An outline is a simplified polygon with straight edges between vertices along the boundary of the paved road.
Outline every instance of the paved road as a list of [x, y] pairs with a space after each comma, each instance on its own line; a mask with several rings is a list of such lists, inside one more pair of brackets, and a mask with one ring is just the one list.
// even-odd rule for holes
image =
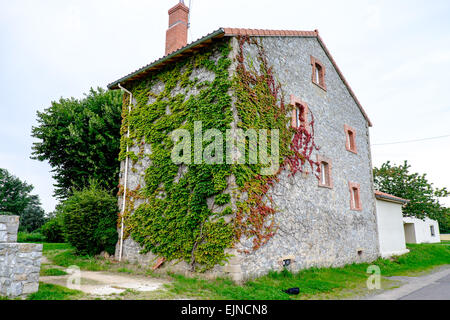
[[450, 300], [450, 266], [445, 266], [439, 271], [425, 276], [417, 277], [401, 277], [405, 284], [400, 287], [368, 298], [371, 300]]

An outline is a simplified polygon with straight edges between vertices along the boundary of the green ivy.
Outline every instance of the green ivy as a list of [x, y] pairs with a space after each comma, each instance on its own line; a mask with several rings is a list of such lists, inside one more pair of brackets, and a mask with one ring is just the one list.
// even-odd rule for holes
[[[230, 205], [230, 195], [225, 193], [228, 178], [232, 171], [231, 165], [218, 165], [198, 164], [186, 165], [187, 169], [183, 175], [177, 179], [179, 167], [171, 161], [171, 154], [174, 144], [169, 133], [177, 129], [187, 129], [193, 137], [194, 121], [202, 121], [203, 130], [217, 129], [224, 133], [230, 126], [232, 120], [230, 88], [232, 83], [228, 70], [232, 61], [229, 58], [230, 48], [228, 41], [219, 41], [213, 49], [205, 50], [180, 62], [172, 64], [157, 74], [144, 81], [137, 82], [131, 90], [136, 102], [128, 115], [128, 100], [124, 101], [123, 121], [120, 160], [128, 156], [134, 161], [147, 156], [152, 163], [145, 172], [145, 187], [138, 192], [146, 201], [135, 210], [133, 214], [127, 214], [125, 222], [132, 238], [144, 248], [143, 253], [150, 251], [169, 260], [179, 259], [190, 263], [193, 268], [201, 266], [203, 271], [227, 259], [225, 249], [232, 246], [234, 237], [233, 225], [225, 222], [223, 214], [233, 214]], [[215, 77], [213, 81], [200, 81], [191, 77], [194, 68], [202, 68], [214, 73]], [[126, 146], [141, 145], [143, 141], [151, 146], [151, 155], [137, 154], [126, 151]], [[213, 197], [216, 206], [221, 206], [223, 211], [218, 213], [209, 208], [206, 200]], [[156, 84], [162, 87], [161, 92], [152, 91]], [[187, 96], [187, 92], [196, 89], [198, 94]], [[217, 51], [220, 55], [219, 60], [212, 57]], [[125, 137], [129, 125], [130, 137]], [[135, 208], [127, 208], [131, 211]]]

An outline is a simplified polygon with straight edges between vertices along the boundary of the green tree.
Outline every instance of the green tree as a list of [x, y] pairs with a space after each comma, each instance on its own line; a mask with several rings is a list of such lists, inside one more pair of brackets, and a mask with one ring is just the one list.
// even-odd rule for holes
[[449, 209], [440, 204], [439, 199], [450, 195], [446, 188], [436, 188], [426, 179], [426, 174], [413, 173], [409, 172], [410, 166], [406, 160], [402, 165], [392, 165], [389, 160], [379, 168], [373, 168], [375, 188], [382, 191], [411, 201], [403, 208], [403, 215], [415, 217], [422, 219], [426, 217], [436, 220], [440, 223], [440, 227], [441, 231], [449, 228], [448, 220]]
[[20, 220], [19, 231], [23, 231], [31, 233], [40, 228], [45, 222], [45, 212], [42, 208], [38, 196], [32, 194], [31, 198], [32, 198], [30, 202], [23, 212], [20, 216]]
[[50, 107], [41, 112], [37, 112], [38, 126], [32, 128], [32, 136], [40, 141], [33, 143], [32, 159], [49, 162], [53, 169], [55, 183], [55, 196], [61, 199], [66, 199], [71, 193], [73, 187], [80, 189], [88, 185], [88, 177], [95, 179], [100, 182], [102, 189], [113, 190], [118, 184], [118, 177], [119, 171], [118, 156], [120, 148], [120, 135], [122, 100], [122, 93], [118, 91], [106, 91], [100, 88], [96, 90], [91, 88], [88, 94], [81, 100], [73, 98], [67, 99], [62, 98], [57, 102], [52, 102]]
[[34, 187], [33, 186], [22, 181], [18, 178], [12, 175], [5, 169], [0, 168], [0, 214], [7, 214], [20, 216], [20, 231], [32, 232], [41, 227], [44, 222], [44, 217], [45, 213], [41, 206], [41, 204], [38, 196], [30, 194]]

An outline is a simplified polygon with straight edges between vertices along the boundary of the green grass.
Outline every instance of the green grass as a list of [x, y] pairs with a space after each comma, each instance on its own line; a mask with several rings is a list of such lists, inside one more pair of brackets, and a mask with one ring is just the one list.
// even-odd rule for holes
[[36, 233], [18, 232], [17, 238], [17, 242], [22, 243], [42, 243], [45, 241], [45, 237], [40, 233], [34, 232]]
[[[380, 266], [382, 277], [409, 275], [430, 269], [439, 265], [450, 264], [450, 247], [422, 244], [424, 245], [407, 245], [411, 252], [406, 255], [392, 259], [380, 259], [371, 264], [366, 263], [349, 265], [341, 268], [315, 268], [301, 271], [294, 274], [286, 271], [282, 272], [272, 272], [267, 275], [252, 281], [246, 282], [243, 286], [236, 285], [231, 281], [226, 279], [206, 280], [185, 277], [180, 275], [172, 275], [174, 282], [166, 286], [171, 293], [203, 299], [214, 299], [233, 300], [238, 299], [247, 300], [278, 300], [301, 299], [324, 299], [349, 297], [358, 293], [363, 294], [368, 293], [366, 282], [368, 278], [367, 268], [372, 264]], [[281, 291], [293, 287], [299, 287], [301, 293], [297, 296], [291, 296]], [[382, 284], [385, 289], [390, 280], [384, 278]]]
[[80, 291], [74, 290], [69, 289], [61, 286], [43, 283], [41, 282], [39, 286], [39, 291], [28, 296], [26, 300], [74, 300], [82, 298], [84, 294]]
[[117, 269], [117, 272], [122, 273], [132, 274], [136, 272], [135, 271], [127, 268], [121, 268]]
[[54, 268], [51, 268], [47, 269], [41, 269], [40, 276], [63, 276], [68, 274], [68, 273], [60, 269]]
[[79, 256], [75, 254], [75, 249], [68, 244], [45, 243], [43, 247], [43, 253], [53, 264], [67, 268], [71, 266], [78, 266], [81, 270], [96, 271], [101, 271], [108, 270], [108, 265], [104, 259], [88, 256]]

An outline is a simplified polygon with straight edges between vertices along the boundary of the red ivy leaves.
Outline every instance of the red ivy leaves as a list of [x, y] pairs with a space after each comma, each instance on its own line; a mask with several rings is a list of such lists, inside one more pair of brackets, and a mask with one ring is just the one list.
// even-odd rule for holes
[[[289, 153], [284, 159], [277, 173], [272, 176], [264, 176], [258, 175], [251, 181], [246, 182], [241, 191], [247, 193], [248, 198], [244, 205], [239, 208], [236, 214], [236, 238], [240, 239], [242, 235], [253, 239], [253, 252], [264, 245], [275, 235], [276, 228], [274, 216], [276, 211], [273, 207], [273, 199], [266, 194], [274, 184], [279, 181], [278, 176], [287, 167], [290, 171], [290, 176], [294, 176], [298, 172], [304, 172], [304, 167], [307, 162], [313, 171], [316, 165], [316, 177], [319, 178], [320, 164], [311, 158], [313, 151], [319, 149], [316, 145], [314, 139], [314, 115], [308, 125], [303, 125], [294, 130], [294, 135], [289, 148]], [[284, 101], [281, 84], [276, 81], [272, 69], [269, 65], [264, 47], [254, 39], [244, 36], [239, 38], [239, 52], [237, 58], [238, 65], [236, 69], [242, 89], [246, 93], [253, 104], [258, 106], [258, 112], [272, 112], [277, 122], [280, 115], [285, 115], [287, 111]], [[258, 60], [260, 64], [260, 72], [253, 69], [248, 70], [245, 64], [243, 47], [246, 43], [256, 45], [258, 52]], [[259, 83], [264, 84], [268, 90], [268, 94], [271, 96], [272, 105], [267, 104], [268, 99], [261, 99], [253, 89]], [[301, 123], [306, 123], [308, 119], [301, 119]], [[291, 130], [286, 122], [286, 130]], [[246, 249], [244, 253], [251, 253]]]

